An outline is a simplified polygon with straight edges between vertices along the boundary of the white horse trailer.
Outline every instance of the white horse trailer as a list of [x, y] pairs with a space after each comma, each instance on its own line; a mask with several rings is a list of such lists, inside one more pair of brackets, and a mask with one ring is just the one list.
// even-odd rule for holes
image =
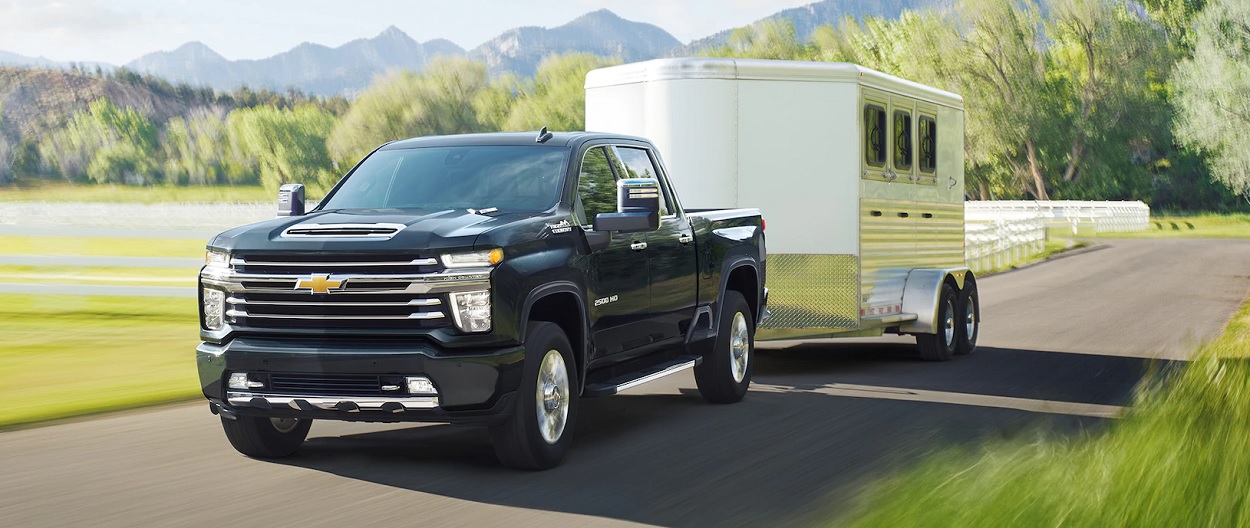
[[688, 209], [754, 207], [763, 211], [767, 222], [769, 317], [758, 328], [758, 339], [802, 339], [877, 335], [892, 333], [915, 335], [923, 358], [939, 360], [974, 350], [980, 317], [976, 281], [964, 260], [964, 120], [961, 96], [850, 64], [708, 58], [673, 58], [591, 70], [586, 79], [586, 129], [649, 137], [663, 151], [671, 180]]

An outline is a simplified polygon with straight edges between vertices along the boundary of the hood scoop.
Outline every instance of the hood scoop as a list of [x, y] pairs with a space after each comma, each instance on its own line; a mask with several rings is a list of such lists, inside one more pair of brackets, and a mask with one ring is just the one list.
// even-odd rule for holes
[[390, 239], [406, 227], [404, 224], [384, 223], [356, 223], [352, 224], [300, 224], [292, 226], [283, 231], [281, 236], [285, 238], [351, 239], [384, 240]]

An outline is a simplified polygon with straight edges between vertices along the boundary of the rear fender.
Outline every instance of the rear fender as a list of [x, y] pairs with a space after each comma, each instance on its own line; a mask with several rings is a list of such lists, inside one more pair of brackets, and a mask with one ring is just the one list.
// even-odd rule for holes
[[955, 283], [957, 290], [963, 288], [966, 279], [970, 272], [967, 268], [950, 268], [948, 269], [916, 269], [911, 271], [906, 278], [902, 303], [902, 313], [916, 313], [917, 320], [902, 323], [899, 328], [899, 334], [933, 334], [937, 332], [939, 303], [942, 286], [950, 279]]

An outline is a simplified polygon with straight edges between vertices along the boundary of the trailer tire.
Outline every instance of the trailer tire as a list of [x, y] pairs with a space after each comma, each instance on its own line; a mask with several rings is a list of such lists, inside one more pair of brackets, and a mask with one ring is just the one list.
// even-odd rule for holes
[[533, 322], [528, 325], [525, 343], [525, 356], [521, 386], [518, 390], [513, 413], [501, 424], [489, 428], [497, 457], [502, 465], [516, 469], [539, 470], [549, 469], [558, 465], [570, 449], [578, 406], [578, 386], [571, 346], [564, 331], [557, 325], [549, 322]]
[[958, 297], [954, 289], [948, 284], [944, 284], [940, 290], [936, 322], [937, 332], [933, 334], [916, 334], [918, 348], [921, 359], [928, 361], [947, 361], [957, 352], [959, 338], [959, 334], [956, 322]]
[[310, 430], [312, 420], [306, 419], [259, 417], [247, 416], [237, 416], [232, 419], [222, 416], [221, 421], [226, 436], [232, 446], [240, 453], [252, 458], [279, 458], [293, 454], [301, 446]]
[[968, 282], [963, 290], [959, 293], [957, 325], [959, 329], [957, 346], [955, 355], [967, 355], [975, 351], [979, 334], [980, 315], [979, 308], [979, 296], [975, 282]]
[[711, 351], [704, 355], [702, 362], [695, 367], [695, 379], [699, 391], [706, 401], [719, 404], [739, 402], [745, 395], [750, 385], [753, 366], [755, 328], [749, 307], [745, 299], [739, 292], [730, 290], [723, 295], [715, 342]]

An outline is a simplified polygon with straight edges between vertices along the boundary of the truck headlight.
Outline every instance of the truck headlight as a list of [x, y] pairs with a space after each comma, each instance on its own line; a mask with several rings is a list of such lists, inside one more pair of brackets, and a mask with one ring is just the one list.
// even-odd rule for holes
[[477, 291], [450, 293], [453, 317], [455, 324], [462, 332], [485, 332], [491, 330], [491, 304], [490, 289]]
[[503, 259], [503, 250], [497, 247], [496, 249], [470, 252], [445, 254], [441, 255], [443, 265], [447, 268], [481, 268], [490, 267], [499, 264]]
[[204, 328], [211, 330], [219, 330], [224, 326], [225, 304], [226, 295], [223, 291], [211, 288], [202, 288], [202, 308], [204, 320]]
[[205, 265], [211, 268], [228, 268], [230, 264], [230, 256], [229, 252], [214, 249], [210, 249], [206, 251]]

